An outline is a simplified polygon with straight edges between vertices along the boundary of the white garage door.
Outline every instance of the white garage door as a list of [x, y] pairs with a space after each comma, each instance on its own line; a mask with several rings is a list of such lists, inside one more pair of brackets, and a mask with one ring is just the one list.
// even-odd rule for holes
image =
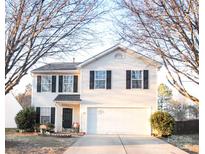
[[137, 134], [150, 135], [151, 131], [149, 119], [150, 117], [150, 109], [148, 108], [88, 108], [87, 123], [87, 132], [90, 134]]

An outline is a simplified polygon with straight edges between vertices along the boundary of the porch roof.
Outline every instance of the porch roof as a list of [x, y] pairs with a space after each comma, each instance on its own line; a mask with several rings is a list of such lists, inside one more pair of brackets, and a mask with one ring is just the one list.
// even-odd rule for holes
[[57, 102], [60, 101], [81, 101], [80, 96], [79, 94], [60, 94], [53, 100]]

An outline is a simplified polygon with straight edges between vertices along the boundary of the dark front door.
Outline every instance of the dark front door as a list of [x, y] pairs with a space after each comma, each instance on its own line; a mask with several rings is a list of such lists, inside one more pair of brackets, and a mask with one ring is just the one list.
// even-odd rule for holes
[[68, 108], [63, 108], [63, 121], [62, 122], [63, 128], [71, 128], [72, 126], [72, 109]]

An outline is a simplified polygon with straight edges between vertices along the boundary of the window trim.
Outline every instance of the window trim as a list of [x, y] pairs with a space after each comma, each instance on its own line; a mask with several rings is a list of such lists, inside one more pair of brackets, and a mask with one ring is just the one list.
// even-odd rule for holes
[[51, 122], [51, 107], [40, 107], [40, 119], [39, 123], [42, 124], [43, 124], [41, 121], [41, 116], [42, 118], [41, 114], [42, 108], [49, 108], [50, 109], [49, 122], [50, 124]]
[[[106, 80], [107, 82], [106, 78], [107, 80], [107, 71], [105, 70], [95, 70], [94, 73], [94, 89], [106, 89], [107, 84]], [[98, 72], [101, 71], [105, 72], [105, 79], [96, 79], [96, 72]], [[96, 82], [95, 84], [96, 80], [99, 80], [97, 81], [102, 80], [100, 81], [105, 81], [105, 87], [103, 88], [96, 88]]]
[[[52, 92], [52, 75], [41, 75], [41, 92], [45, 93], [50, 92]], [[43, 82], [43, 78], [46, 78], [44, 77], [49, 77], [51, 80], [51, 82], [47, 84], [50, 85], [50, 90], [48, 91], [43, 91], [43, 85], [46, 85], [44, 84], [46, 83], [43, 84], [42, 80]]]
[[[63, 85], [62, 88], [62, 92], [65, 93], [73, 93], [74, 79], [74, 75], [63, 75], [63, 79], [62, 84]], [[72, 84], [71, 89], [73, 90], [69, 91], [64, 91], [64, 78], [67, 76], [71, 76], [72, 78]]]
[[[144, 82], [143, 77], [144, 79], [144, 75], [143, 70], [131, 70], [131, 89], [143, 89]], [[140, 80], [138, 79], [133, 79], [132, 76], [133, 71], [141, 71], [141, 79]], [[133, 88], [132, 84], [133, 80], [137, 81], [141, 81], [141, 87], [139, 88]]]

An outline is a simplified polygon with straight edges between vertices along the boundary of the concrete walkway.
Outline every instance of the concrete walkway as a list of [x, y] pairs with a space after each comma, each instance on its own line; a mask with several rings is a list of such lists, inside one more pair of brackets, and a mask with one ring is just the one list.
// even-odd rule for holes
[[66, 150], [64, 154], [188, 154], [178, 148], [171, 145], [161, 140], [154, 137], [147, 136], [127, 135], [89, 135], [82, 137], [74, 144]]

